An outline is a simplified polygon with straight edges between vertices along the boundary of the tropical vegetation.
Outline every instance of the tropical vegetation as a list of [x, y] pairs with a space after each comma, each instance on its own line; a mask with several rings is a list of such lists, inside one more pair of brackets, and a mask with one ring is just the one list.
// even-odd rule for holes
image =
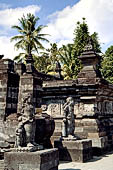
[[[44, 48], [41, 42], [44, 41], [48, 42], [49, 41], [45, 38], [46, 34], [41, 33], [41, 32], [45, 26], [40, 25], [36, 27], [36, 25], [39, 20], [39, 18], [34, 16], [33, 14], [29, 13], [28, 13], [26, 17], [23, 15], [24, 16], [19, 19], [19, 26], [17, 25], [12, 26], [12, 28], [17, 30], [19, 34], [11, 38], [11, 41], [16, 41], [15, 46], [16, 49], [22, 49], [22, 52], [17, 56], [13, 59], [16, 60], [18, 62], [25, 62], [26, 57], [28, 57], [28, 55], [32, 53], [32, 55], [39, 52], [39, 49], [44, 49]], [[36, 59], [36, 56], [35, 57]]]

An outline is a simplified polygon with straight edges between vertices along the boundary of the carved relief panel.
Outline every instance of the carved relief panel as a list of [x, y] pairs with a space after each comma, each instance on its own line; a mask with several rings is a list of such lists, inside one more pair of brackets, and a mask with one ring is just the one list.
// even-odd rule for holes
[[105, 100], [106, 101], [98, 102], [97, 104], [98, 112], [100, 115], [104, 115], [113, 114], [113, 101], [109, 101]]
[[75, 112], [76, 117], [91, 116], [94, 115], [97, 108], [96, 104], [89, 103], [85, 103], [81, 102], [79, 103], [75, 103], [74, 110], [74, 114]]
[[45, 104], [47, 105], [42, 105], [42, 111], [43, 110], [44, 110], [43, 108], [47, 108], [45, 110], [44, 113], [45, 112], [51, 116], [54, 117], [58, 117], [63, 115], [63, 111], [62, 107], [64, 102], [63, 100], [53, 100], [55, 101], [50, 101]]

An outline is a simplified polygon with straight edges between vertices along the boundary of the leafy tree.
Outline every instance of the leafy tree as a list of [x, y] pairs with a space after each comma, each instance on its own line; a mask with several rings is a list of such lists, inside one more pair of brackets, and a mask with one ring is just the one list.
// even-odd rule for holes
[[75, 30], [74, 31], [74, 36], [75, 36], [73, 40], [73, 44], [69, 44], [66, 46], [63, 45], [61, 49], [60, 55], [61, 57], [61, 61], [63, 65], [63, 72], [66, 80], [67, 79], [76, 79], [78, 74], [78, 73], [82, 67], [79, 58], [78, 60], [78, 56], [80, 56], [82, 54], [83, 50], [89, 39], [90, 36], [92, 39], [93, 45], [95, 52], [99, 53], [101, 52], [101, 48], [99, 43], [98, 40], [98, 35], [95, 31], [92, 35], [90, 35], [87, 23], [86, 22], [84, 17], [82, 23], [78, 22], [77, 21], [77, 26]]
[[39, 25], [37, 28], [36, 25], [37, 21], [39, 21], [39, 18], [34, 16], [33, 14], [29, 13], [28, 13], [26, 17], [23, 14], [23, 18], [22, 16], [20, 20], [19, 18], [19, 26], [15, 25], [11, 27], [19, 32], [19, 35], [17, 35], [11, 38], [11, 41], [17, 41], [15, 45], [15, 47], [18, 51], [18, 49], [22, 49], [23, 51], [23, 52], [19, 54], [19, 55], [14, 58], [17, 62], [21, 62], [25, 61], [25, 59], [30, 53], [37, 52], [38, 54], [39, 49], [44, 49], [43, 45], [42, 45], [41, 41], [45, 41], [48, 42], [48, 40], [44, 37], [48, 34], [43, 34], [41, 33], [42, 29], [46, 26]]
[[74, 36], [75, 36], [73, 40], [74, 41], [73, 44], [74, 51], [76, 56], [82, 55], [80, 54], [82, 53], [84, 48], [87, 43], [87, 41], [89, 37], [88, 25], [86, 23], [84, 18], [83, 17], [83, 22], [82, 23], [78, 22], [77, 21], [77, 26], [75, 30], [74, 31]]
[[70, 79], [76, 79], [77, 77], [78, 71], [79, 73], [80, 67], [81, 67], [80, 62], [77, 57], [77, 56], [74, 55], [73, 48], [73, 44], [66, 44], [68, 45], [63, 45], [61, 49], [60, 47], [59, 56], [60, 54], [60, 60], [62, 64], [63, 73], [62, 71], [65, 80]]
[[48, 53], [44, 52], [40, 55], [36, 56], [36, 55], [33, 57], [35, 61], [34, 67], [35, 65], [35, 67], [39, 72], [48, 73], [49, 69], [48, 71], [48, 66], [51, 65], [50, 59]]
[[56, 66], [56, 62], [59, 61], [59, 50], [56, 43], [54, 43], [52, 44], [51, 42], [50, 47], [51, 48], [47, 49], [47, 51], [49, 58], [49, 63], [47, 67], [47, 72], [52, 75], [53, 75], [57, 74], [55, 72]]
[[101, 53], [101, 48], [100, 44], [98, 40], [99, 38], [98, 37], [98, 33], [96, 32], [94, 32], [91, 36], [93, 44], [93, 47], [96, 53]]
[[74, 40], [73, 46], [75, 54], [75, 55], [80, 56], [83, 51], [83, 50], [89, 39], [89, 35], [92, 39], [93, 45], [95, 52], [99, 53], [101, 52], [101, 48], [99, 43], [98, 40], [98, 33], [95, 32], [91, 35], [90, 35], [88, 26], [84, 17], [82, 23], [78, 22], [77, 21], [77, 26], [75, 30], [74, 31], [74, 37], [75, 35]]
[[103, 55], [103, 60], [101, 64], [102, 67], [101, 72], [103, 77], [111, 83], [113, 83], [113, 46], [110, 46], [106, 51], [104, 57]]
[[40, 56], [36, 57], [35, 55], [36, 59], [35, 66], [38, 70], [39, 71], [53, 75], [57, 74], [56, 73], [55, 71], [56, 67], [56, 63], [58, 60], [59, 54], [59, 50], [56, 43], [54, 43], [52, 44], [51, 42], [50, 47], [51, 48], [44, 50], [46, 51], [40, 52]]

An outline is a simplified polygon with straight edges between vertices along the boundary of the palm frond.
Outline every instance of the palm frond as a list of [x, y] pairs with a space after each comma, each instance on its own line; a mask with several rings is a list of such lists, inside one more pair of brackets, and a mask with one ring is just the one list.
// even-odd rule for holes
[[13, 41], [22, 40], [24, 38], [23, 35], [18, 35], [13, 37], [9, 40], [12, 42]]

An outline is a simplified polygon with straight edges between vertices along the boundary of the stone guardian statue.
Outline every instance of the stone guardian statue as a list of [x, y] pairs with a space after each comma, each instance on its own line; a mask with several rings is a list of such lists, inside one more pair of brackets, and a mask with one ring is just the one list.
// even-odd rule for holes
[[21, 116], [19, 118], [19, 122], [18, 126], [16, 130], [16, 141], [15, 146], [17, 147], [21, 146], [22, 148], [22, 146], [33, 147], [35, 144], [36, 146], [35, 139], [35, 132], [36, 128], [35, 115], [35, 109], [33, 103], [33, 98], [31, 94], [29, 94], [23, 98], [22, 108], [21, 112]]
[[74, 112], [74, 101], [72, 97], [68, 97], [66, 100], [66, 102], [63, 106], [63, 112], [64, 116], [63, 114], [64, 118], [63, 116], [62, 131], [62, 137], [66, 137], [73, 138], [74, 136], [75, 125]]

